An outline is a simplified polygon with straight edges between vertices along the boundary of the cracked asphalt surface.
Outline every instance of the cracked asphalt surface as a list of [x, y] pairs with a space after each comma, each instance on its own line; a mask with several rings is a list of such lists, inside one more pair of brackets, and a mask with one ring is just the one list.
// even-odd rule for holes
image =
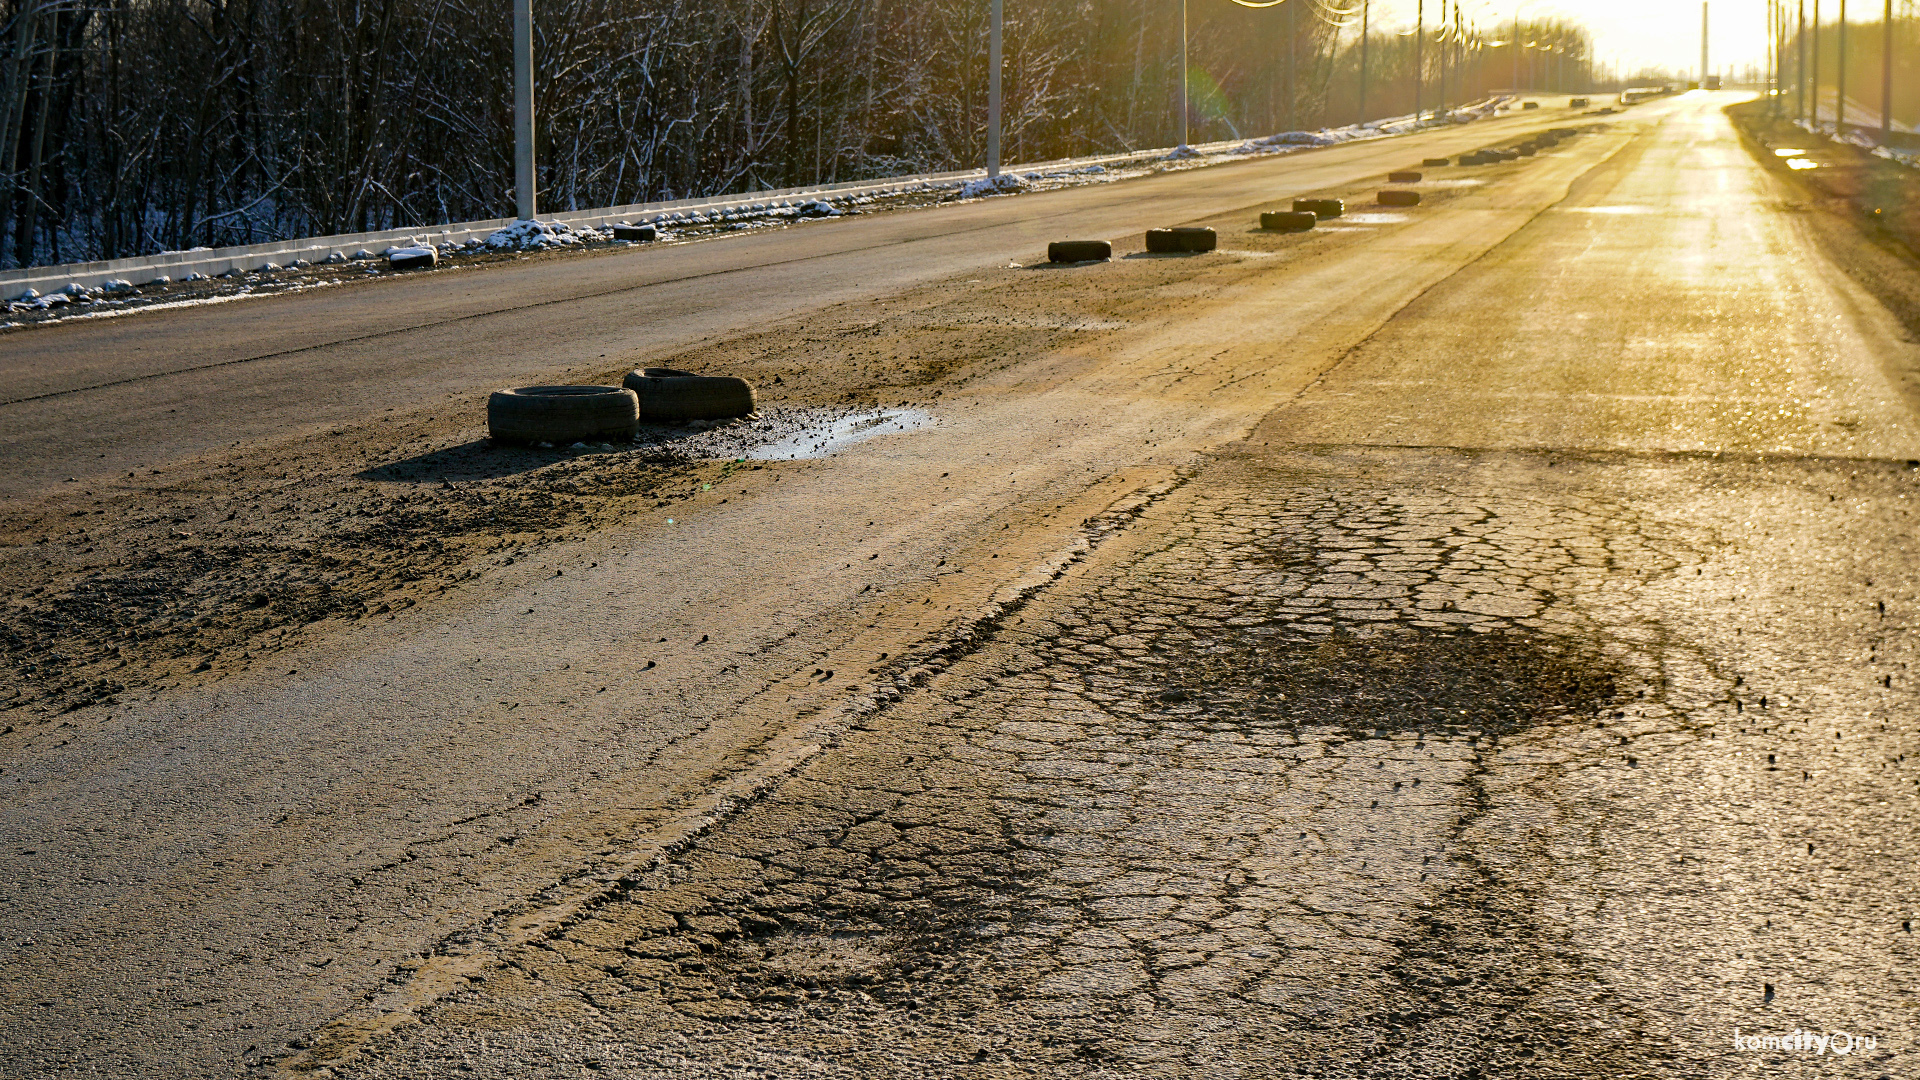
[[[1920, 612], [1920, 345], [1834, 263], [1718, 110], [1733, 96], [1693, 94], [1639, 109], [1537, 158], [1435, 186], [1418, 214], [1357, 214], [1323, 236], [1282, 241], [1227, 229], [1264, 205], [1219, 212], [1222, 253], [1068, 270], [989, 269], [709, 345], [742, 365], [805, 353], [817, 402], [879, 392], [937, 416], [934, 426], [699, 484], [716, 462], [598, 457], [518, 464], [486, 484], [584, 484], [598, 467], [623, 500], [662, 468], [680, 495], [538, 520], [509, 554], [432, 562], [448, 578], [409, 607], [321, 621], [206, 670], [151, 672], [115, 699], [64, 710], [18, 694], [0, 749], [0, 1073], [23, 1075], [433, 1077], [1917, 1077], [1915, 613]], [[1846, 1055], [1736, 1045], [1800, 1030], [1873, 1037]], [[459, 447], [465, 435], [421, 414], [398, 424]], [[978, 328], [994, 318], [1042, 339], [1030, 349]], [[298, 448], [248, 446], [269, 473]], [[340, 499], [318, 464], [303, 499]], [[538, 486], [487, 489], [523, 508]], [[406, 499], [430, 500], [432, 462]], [[29, 506], [16, 533], [56, 518]]]

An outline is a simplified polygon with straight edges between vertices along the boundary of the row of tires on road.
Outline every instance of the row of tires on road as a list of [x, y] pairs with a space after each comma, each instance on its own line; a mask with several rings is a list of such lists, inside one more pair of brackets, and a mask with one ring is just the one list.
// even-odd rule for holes
[[[1260, 213], [1259, 227], [1266, 231], [1300, 232], [1312, 229], [1321, 220], [1343, 216], [1346, 209], [1344, 201], [1336, 198], [1298, 198], [1293, 200], [1291, 210]], [[1147, 252], [1151, 254], [1197, 253], [1216, 250], [1218, 233], [1210, 227], [1176, 226], [1148, 230], [1145, 235]], [[1069, 240], [1050, 243], [1047, 260], [1053, 263], [1071, 263], [1111, 260], [1111, 243], [1104, 240]], [[1383, 189], [1376, 195], [1379, 205], [1400, 207], [1419, 205], [1420, 192], [1403, 189]], [[1389, 181], [1395, 183], [1419, 183], [1422, 179], [1422, 173], [1408, 171], [1389, 174]]]
[[[1258, 226], [1265, 231], [1303, 232], [1314, 228], [1319, 221], [1344, 215], [1345, 201], [1332, 198], [1295, 198], [1291, 210], [1261, 212]], [[1218, 236], [1211, 227], [1179, 226], [1146, 231], [1146, 250], [1153, 254], [1195, 253], [1215, 250]], [[1460, 166], [1482, 165], [1530, 156], [1576, 134], [1575, 128], [1556, 128], [1538, 135], [1512, 149], [1490, 148], [1470, 152], [1457, 158]], [[1073, 263], [1111, 260], [1111, 243], [1104, 240], [1069, 240], [1050, 243], [1047, 256], [1051, 263]], [[1421, 204], [1421, 192], [1401, 188], [1382, 188], [1375, 197], [1379, 206], [1410, 207]], [[1406, 169], [1387, 174], [1389, 184], [1413, 184], [1423, 182], [1424, 173]], [[1447, 167], [1453, 162], [1448, 157], [1424, 158], [1422, 168]]]
[[631, 371], [620, 386], [580, 385], [531, 386], [499, 390], [490, 395], [487, 408], [489, 435], [494, 442], [528, 444], [537, 446], [631, 439], [642, 423], [670, 423], [727, 419], [747, 416], [756, 410], [754, 388], [742, 378], [701, 375], [675, 369], [649, 368]]

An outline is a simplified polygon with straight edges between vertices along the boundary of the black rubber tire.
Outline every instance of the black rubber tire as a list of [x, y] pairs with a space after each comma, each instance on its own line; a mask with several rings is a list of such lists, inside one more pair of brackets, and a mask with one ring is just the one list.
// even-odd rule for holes
[[612, 227], [613, 239], [617, 241], [650, 242], [657, 240], [657, 227], [651, 224], [637, 225], [616, 224]]
[[1527, 101], [1522, 103], [1523, 110], [1532, 110], [1541, 108], [1539, 101]]
[[1298, 232], [1310, 230], [1317, 224], [1317, 215], [1303, 211], [1277, 211], [1275, 212], [1263, 212], [1260, 216], [1260, 227], [1264, 230], [1288, 232]]
[[1385, 189], [1378, 192], [1377, 199], [1379, 204], [1384, 206], [1407, 207], [1418, 205], [1421, 200], [1421, 193], [1402, 189]]
[[1422, 181], [1422, 173], [1415, 171], [1395, 171], [1388, 174], [1387, 179], [1389, 183], [1418, 183]]
[[1339, 199], [1308, 198], [1302, 199], [1293, 199], [1293, 209], [1297, 211], [1311, 212], [1321, 219], [1340, 217], [1344, 212], [1344, 202]]
[[737, 377], [703, 376], [673, 369], [649, 368], [629, 372], [622, 384], [637, 397], [639, 419], [644, 422], [663, 422], [740, 417], [755, 412], [755, 394], [750, 384]]
[[488, 400], [489, 437], [498, 442], [534, 443], [538, 442], [565, 443], [590, 440], [631, 439], [638, 416], [638, 399], [632, 391], [616, 386], [531, 386], [495, 391]]
[[1536, 145], [1531, 143], [1523, 143], [1517, 148], [1518, 156], [1534, 156], [1538, 149]]
[[1485, 164], [1490, 160], [1484, 152], [1475, 152], [1459, 156], [1458, 163], [1463, 166], [1475, 166]]
[[1443, 157], [1438, 158], [1424, 158], [1422, 163], [1423, 167], [1443, 167], [1450, 164], [1450, 159]]
[[388, 256], [389, 268], [393, 270], [433, 269], [437, 262], [437, 253], [432, 249], [428, 248], [412, 254]]
[[1111, 259], [1111, 244], [1104, 240], [1070, 240], [1050, 243], [1048, 249], [1048, 260], [1053, 263], [1073, 263], [1099, 261], [1105, 261]]
[[1214, 250], [1217, 245], [1217, 235], [1213, 229], [1204, 227], [1173, 227], [1161, 229], [1149, 229], [1146, 234], [1147, 251], [1151, 253], [1200, 253]]

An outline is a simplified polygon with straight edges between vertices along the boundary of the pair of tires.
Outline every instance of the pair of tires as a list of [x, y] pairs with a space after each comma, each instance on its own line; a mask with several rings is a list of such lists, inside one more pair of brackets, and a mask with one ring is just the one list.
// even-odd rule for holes
[[1324, 198], [1295, 198], [1292, 205], [1293, 211], [1311, 213], [1320, 219], [1334, 218], [1342, 216], [1345, 208], [1343, 200]]
[[1148, 253], [1164, 254], [1177, 253], [1199, 253], [1215, 250], [1217, 243], [1217, 233], [1210, 227], [1173, 227], [1147, 230], [1146, 245]]
[[632, 438], [638, 423], [713, 419], [746, 416], [755, 410], [752, 386], [739, 378], [702, 376], [672, 369], [648, 368], [627, 374], [623, 386], [567, 385], [518, 387], [494, 392], [488, 402], [489, 436], [498, 443], [566, 443]]

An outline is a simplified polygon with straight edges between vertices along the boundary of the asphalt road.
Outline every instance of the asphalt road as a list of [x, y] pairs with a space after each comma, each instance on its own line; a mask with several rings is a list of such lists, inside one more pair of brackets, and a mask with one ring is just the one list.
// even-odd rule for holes
[[[930, 423], [813, 458], [698, 473], [683, 496], [470, 557], [417, 601], [258, 636], [71, 712], [10, 706], [0, 765], [0, 1075], [664, 1076], [1914, 1076], [1919, 759], [1914, 688], [1920, 346], [1823, 248], [1717, 110], [1732, 97], [1697, 93], [1636, 109], [1531, 160], [1430, 179], [1421, 208], [1357, 213], [1301, 239], [1247, 232], [1252, 212], [1308, 190], [1365, 198], [1384, 170], [1553, 116], [1131, 182], [622, 256], [563, 259], [0, 338], [0, 412], [15, 558], [66, 597], [111, 529], [54, 531], [54, 511], [181, 523], [180, 548], [221, 527], [334, 531], [322, 504], [379, 484], [445, 513], [452, 480], [498, 497], [654, 467], [618, 451], [456, 476], [450, 449], [391, 474], [400, 429], [454, 449], [473, 440], [471, 415], [440, 415], [493, 384], [699, 351], [783, 371], [797, 411], [852, 394], [924, 411]], [[1185, 259], [1137, 255], [1141, 204], [1163, 221], [1215, 224], [1223, 251]], [[1069, 270], [1020, 266], [1060, 234], [1114, 236], [1132, 257]], [[1799, 1029], [1873, 1037], [1844, 1054], [1738, 1044]], [[351, 466], [298, 455], [337, 437]], [[178, 588], [197, 597], [232, 568], [210, 567]]]

